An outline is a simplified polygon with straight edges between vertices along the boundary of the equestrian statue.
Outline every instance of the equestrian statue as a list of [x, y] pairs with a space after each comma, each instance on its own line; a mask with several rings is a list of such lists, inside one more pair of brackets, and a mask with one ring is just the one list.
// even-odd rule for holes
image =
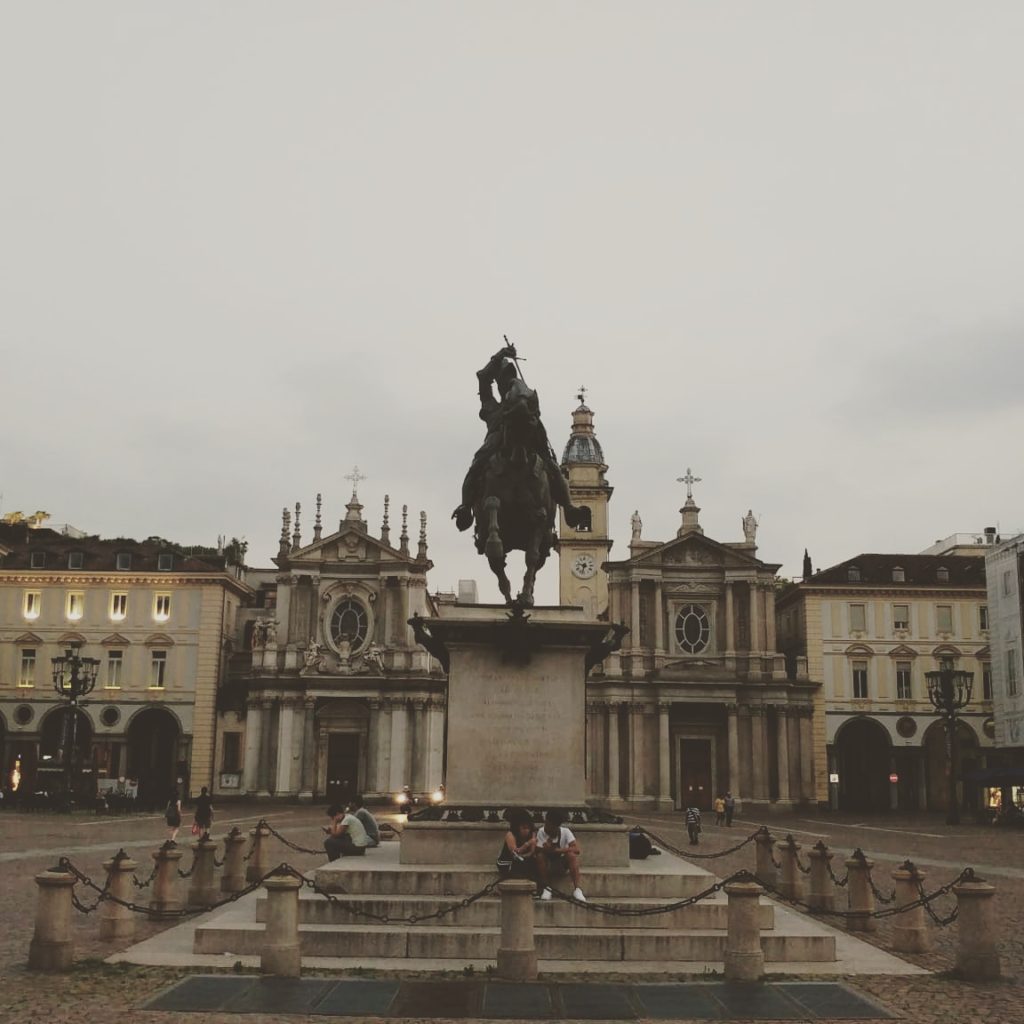
[[[475, 455], [463, 482], [461, 503], [452, 515], [460, 532], [475, 524], [476, 551], [486, 556], [507, 605], [519, 610], [534, 606], [534, 579], [556, 543], [555, 506], [562, 506], [567, 524], [574, 528], [580, 520], [580, 511], [571, 502], [567, 481], [556, 461], [541, 419], [537, 393], [526, 385], [519, 370], [515, 345], [506, 345], [478, 373], [481, 418], [487, 425], [486, 439]], [[508, 551], [523, 550], [526, 567], [522, 589], [514, 602], [505, 568]]]

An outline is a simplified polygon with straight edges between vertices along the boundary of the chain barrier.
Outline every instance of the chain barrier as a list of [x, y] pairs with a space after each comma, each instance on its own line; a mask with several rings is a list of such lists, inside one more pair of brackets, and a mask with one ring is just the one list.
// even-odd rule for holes
[[714, 859], [734, 853], [752, 842], [761, 830], [757, 830], [735, 845], [722, 851], [704, 854], [685, 851], [645, 828], [640, 827], [641, 833], [647, 836], [652, 843], [670, 852], [686, 859]]
[[158, 865], [155, 864], [149, 876], [144, 881], [140, 880], [133, 872], [131, 878], [132, 883], [137, 889], [141, 890], [147, 888], [154, 880], [158, 872]]
[[735, 881], [755, 881], [754, 876], [746, 870], [739, 870], [722, 880], [713, 884], [700, 893], [674, 901], [668, 904], [635, 908], [611, 904], [577, 900], [571, 895], [552, 888], [553, 895], [563, 901], [591, 912], [616, 917], [647, 917], [668, 913], [694, 904], [721, 891], [729, 884]]
[[867, 857], [859, 847], [852, 853], [852, 858], [859, 861], [864, 869], [869, 887], [878, 902], [884, 905], [894, 903], [896, 898], [896, 892], [895, 888], [888, 896], [884, 895], [878, 888], [872, 877], [871, 872], [866, 863]]
[[849, 881], [849, 872], [841, 879], [836, 876], [832, 868], [830, 860], [828, 858], [824, 858], [828, 874], [831, 879], [836, 886], [841, 888], [847, 886]]
[[324, 852], [323, 848], [317, 849], [312, 849], [301, 846], [289, 840], [272, 826], [263, 819], [257, 827], [261, 826], [267, 829], [269, 833], [289, 848], [293, 850], [304, 854], [317, 855], [322, 856]]
[[192, 864], [187, 871], [182, 871], [179, 867], [177, 871], [178, 878], [186, 879], [190, 878], [194, 872], [196, 866], [197, 858], [194, 853]]
[[805, 866], [800, 859], [799, 852], [795, 849], [796, 845], [795, 841], [792, 835], [788, 834], [786, 838], [786, 844], [790, 850], [791, 855], [798, 871], [805, 875], [810, 875], [812, 870], [809, 864]]

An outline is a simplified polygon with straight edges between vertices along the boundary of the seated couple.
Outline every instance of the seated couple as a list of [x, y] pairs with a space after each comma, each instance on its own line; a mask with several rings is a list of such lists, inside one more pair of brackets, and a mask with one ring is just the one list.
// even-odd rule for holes
[[348, 805], [333, 804], [328, 808], [327, 813], [331, 818], [331, 824], [324, 830], [327, 834], [323, 844], [329, 860], [333, 861], [343, 856], [355, 856], [364, 855], [367, 848], [378, 846], [380, 839], [378, 825], [372, 814], [365, 808], [362, 797], [358, 796]]
[[498, 872], [508, 878], [531, 879], [537, 884], [542, 901], [552, 899], [551, 878], [568, 873], [574, 887], [572, 895], [576, 901], [587, 902], [582, 890], [579, 862], [580, 849], [573, 832], [562, 824], [562, 816], [556, 811], [547, 812], [543, 826], [535, 833], [530, 813], [524, 809], [514, 808], [507, 811], [508, 829], [497, 860]]

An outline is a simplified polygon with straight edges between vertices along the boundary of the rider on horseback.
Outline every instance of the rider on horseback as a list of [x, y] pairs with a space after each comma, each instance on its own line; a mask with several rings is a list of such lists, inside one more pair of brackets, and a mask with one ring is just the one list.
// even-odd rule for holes
[[[477, 372], [481, 405], [480, 416], [487, 425], [487, 433], [483, 444], [476, 453], [462, 485], [462, 502], [453, 513], [458, 529], [463, 532], [473, 524], [473, 509], [479, 498], [485, 470], [493, 457], [508, 443], [510, 433], [518, 438], [528, 452], [539, 456], [544, 465], [553, 501], [562, 506], [567, 524], [574, 528], [579, 521], [579, 511], [571, 502], [567, 482], [556, 461], [541, 420], [537, 394], [521, 379], [515, 362], [516, 352], [514, 345], [508, 345], [495, 354], [484, 368]], [[495, 400], [492, 383], [497, 383], [499, 398]]]

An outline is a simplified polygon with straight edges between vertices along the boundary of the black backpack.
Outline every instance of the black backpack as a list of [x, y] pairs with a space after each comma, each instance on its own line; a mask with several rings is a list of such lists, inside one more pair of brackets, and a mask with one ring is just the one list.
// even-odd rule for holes
[[651, 855], [653, 848], [651, 842], [647, 836], [641, 829], [637, 828], [630, 831], [628, 835], [629, 843], [629, 853], [630, 859], [645, 859]]

